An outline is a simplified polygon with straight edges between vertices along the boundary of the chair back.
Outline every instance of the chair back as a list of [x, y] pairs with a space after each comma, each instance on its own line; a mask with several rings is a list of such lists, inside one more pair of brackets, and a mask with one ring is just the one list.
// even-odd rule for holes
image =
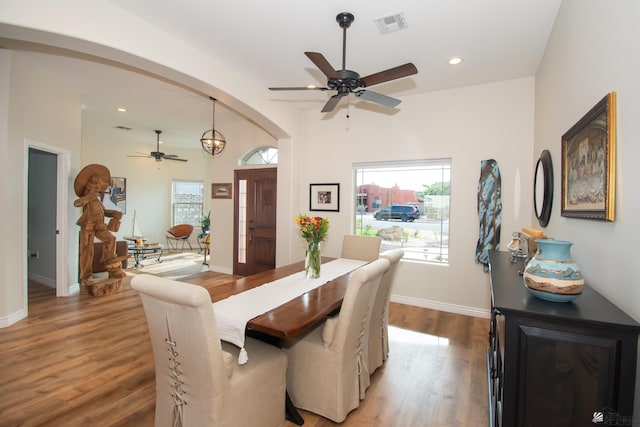
[[368, 261], [372, 261], [378, 259], [381, 240], [379, 237], [369, 236], [349, 235], [345, 235], [343, 239], [341, 258]]
[[154, 356], [156, 376], [156, 426], [165, 425], [217, 425], [221, 407], [221, 396], [229, 386], [226, 373], [223, 354], [215, 325], [215, 319], [210, 295], [205, 288], [198, 286], [148, 275], [138, 275], [131, 279], [131, 287], [140, 293], [149, 329]]
[[360, 374], [358, 385], [360, 399], [364, 399], [364, 392], [369, 383], [369, 376], [367, 368], [367, 355], [369, 323], [371, 318], [371, 307], [373, 298], [376, 293], [383, 274], [389, 267], [389, 262], [385, 259], [378, 259], [357, 269], [352, 273], [342, 305], [338, 316], [325, 322], [325, 331], [323, 331], [323, 338], [328, 335], [324, 334], [334, 328], [333, 338], [327, 346], [333, 351], [342, 353], [343, 364], [348, 365], [352, 363], [353, 356], [357, 354], [357, 370]]
[[171, 234], [174, 238], [179, 239], [185, 239], [190, 237], [194, 230], [194, 226], [190, 224], [177, 224], [167, 230], [167, 232]]
[[369, 338], [369, 370], [371, 374], [380, 366], [387, 357], [389, 349], [388, 344], [388, 310], [392, 283], [394, 279], [399, 261], [404, 256], [404, 249], [391, 249], [380, 254], [380, 258], [387, 259], [390, 263], [390, 267], [383, 275], [375, 297], [371, 315]]

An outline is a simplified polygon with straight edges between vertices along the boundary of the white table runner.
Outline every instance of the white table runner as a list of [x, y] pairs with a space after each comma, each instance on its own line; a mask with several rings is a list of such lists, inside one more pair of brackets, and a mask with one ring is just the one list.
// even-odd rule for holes
[[332, 280], [342, 275], [350, 272], [367, 263], [366, 261], [354, 260], [340, 258], [322, 265], [321, 272], [321, 277], [314, 279], [305, 278], [305, 271], [298, 272], [291, 275], [246, 291], [217, 302], [213, 303], [219, 337], [223, 340], [232, 343], [241, 348], [238, 360], [239, 365], [248, 362], [248, 356], [244, 348], [246, 324], [249, 320], [283, 304]]

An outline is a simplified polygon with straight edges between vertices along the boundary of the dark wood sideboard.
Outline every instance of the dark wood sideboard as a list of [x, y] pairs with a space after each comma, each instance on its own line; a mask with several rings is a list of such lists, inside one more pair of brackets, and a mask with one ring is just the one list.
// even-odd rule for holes
[[525, 287], [520, 272], [524, 263], [512, 263], [508, 252], [491, 251], [489, 255], [491, 287], [491, 318], [487, 356], [487, 371], [489, 387], [490, 422], [491, 426], [591, 426], [595, 412], [602, 412], [605, 421], [602, 425], [632, 425], [638, 339], [640, 325], [587, 284], [584, 288], [583, 294], [573, 301], [560, 303], [544, 301], [532, 295]]

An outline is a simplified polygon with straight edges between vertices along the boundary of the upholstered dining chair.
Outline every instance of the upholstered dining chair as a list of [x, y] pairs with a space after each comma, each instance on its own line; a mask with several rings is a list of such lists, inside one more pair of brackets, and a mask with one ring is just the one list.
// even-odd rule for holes
[[131, 287], [140, 293], [150, 334], [155, 364], [156, 388], [155, 426], [239, 426], [252, 427], [257, 426], [274, 427], [283, 425], [285, 420], [285, 402], [287, 358], [283, 351], [276, 347], [250, 338], [246, 338], [245, 347], [251, 356], [248, 363], [241, 365], [237, 364], [238, 348], [232, 345], [221, 344], [216, 327], [214, 311], [208, 291], [203, 287], [147, 275], [137, 275], [131, 281]]
[[397, 266], [404, 253], [404, 249], [392, 249], [381, 253], [380, 258], [387, 259], [390, 263], [390, 267], [383, 275], [374, 300], [371, 316], [369, 336], [368, 363], [369, 373], [372, 374], [378, 367], [382, 366], [384, 362], [388, 357], [389, 352], [388, 329], [388, 313], [391, 288], [396, 272]]
[[346, 235], [343, 238], [342, 250], [341, 257], [343, 258], [367, 261], [372, 261], [378, 258], [381, 241], [379, 237], [370, 236]]
[[368, 345], [368, 337], [370, 314], [370, 303], [382, 276], [389, 266], [387, 259], [379, 259], [361, 267], [352, 273], [340, 311], [335, 317], [329, 318], [298, 339], [284, 342], [282, 347], [288, 357], [287, 389], [294, 405], [305, 410], [313, 412], [336, 422], [342, 422], [350, 411], [358, 407], [369, 381], [369, 375], [366, 369], [365, 350]]
[[[181, 242], [181, 250], [184, 250], [185, 242], [189, 247], [191, 251], [192, 249], [189, 239], [194, 230], [194, 226], [190, 224], [177, 224], [167, 230], [166, 234], [167, 244], [167, 250], [178, 250], [178, 243]], [[170, 243], [173, 242], [173, 245]]]

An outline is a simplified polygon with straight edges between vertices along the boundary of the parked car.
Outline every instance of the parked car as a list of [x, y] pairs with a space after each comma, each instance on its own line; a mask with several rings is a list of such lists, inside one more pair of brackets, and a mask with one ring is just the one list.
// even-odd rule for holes
[[377, 220], [386, 220], [393, 219], [400, 220], [404, 222], [413, 221], [421, 216], [418, 210], [415, 206], [407, 205], [390, 205], [386, 207], [375, 212], [373, 216]]

